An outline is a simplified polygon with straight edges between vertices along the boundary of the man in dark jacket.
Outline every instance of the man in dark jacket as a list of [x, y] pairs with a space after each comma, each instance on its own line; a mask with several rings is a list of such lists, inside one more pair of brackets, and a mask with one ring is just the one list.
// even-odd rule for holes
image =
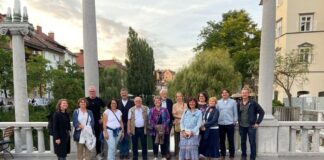
[[[122, 113], [123, 126], [126, 127], [127, 127], [128, 117], [128, 112], [130, 108], [134, 106], [134, 102], [128, 98], [128, 93], [127, 89], [123, 88], [120, 91], [120, 93], [121, 99], [117, 101], [118, 108]], [[127, 133], [127, 129], [124, 129], [124, 135], [123, 139], [120, 140], [120, 159], [128, 159], [130, 158], [129, 153], [129, 146], [130, 138], [128, 134]]]
[[[172, 127], [174, 118], [172, 112], [173, 103], [171, 99], [167, 98], [167, 90], [165, 89], [161, 89], [160, 91], [161, 103], [161, 107], [163, 108], [167, 108], [168, 112], [169, 112], [170, 118], [169, 128], [171, 129]], [[170, 134], [166, 134], [165, 139], [166, 137], [166, 141], [167, 145], [166, 143], [167, 148], [166, 150], [168, 155], [167, 156], [168, 160], [169, 159], [171, 158], [170, 149]]]
[[246, 146], [247, 136], [249, 137], [249, 141], [251, 150], [250, 160], [255, 160], [256, 158], [256, 130], [259, 126], [263, 119], [264, 115], [264, 111], [260, 105], [256, 102], [253, 100], [249, 99], [250, 90], [247, 88], [242, 88], [241, 93], [242, 100], [238, 105], [238, 110], [239, 126], [239, 130], [241, 138], [241, 140], [242, 160], [246, 160], [247, 155], [246, 150]]
[[101, 153], [101, 149], [100, 132], [102, 131], [100, 126], [101, 120], [101, 116], [100, 109], [105, 107], [105, 105], [102, 99], [96, 96], [96, 89], [94, 86], [90, 86], [88, 89], [88, 91], [89, 97], [86, 97], [88, 104], [87, 109], [91, 110], [93, 114], [94, 120], [94, 128], [96, 140], [96, 155], [97, 159], [101, 159], [102, 158], [100, 154]]

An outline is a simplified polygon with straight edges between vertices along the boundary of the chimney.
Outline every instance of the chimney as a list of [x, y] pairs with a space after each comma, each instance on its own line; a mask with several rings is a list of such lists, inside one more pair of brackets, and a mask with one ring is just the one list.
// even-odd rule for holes
[[39, 34], [42, 33], [42, 27], [41, 26], [37, 26], [36, 32]]
[[83, 54], [84, 52], [84, 50], [82, 49], [80, 49], [80, 53]]
[[55, 39], [54, 32], [49, 32], [48, 35], [50, 39], [54, 41]]

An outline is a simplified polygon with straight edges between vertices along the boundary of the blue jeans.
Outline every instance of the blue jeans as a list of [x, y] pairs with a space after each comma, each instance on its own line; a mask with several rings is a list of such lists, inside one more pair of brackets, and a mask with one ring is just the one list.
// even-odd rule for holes
[[120, 154], [122, 156], [128, 156], [129, 154], [129, 147], [130, 137], [127, 132], [126, 129], [124, 133], [124, 138], [122, 139], [121, 140], [119, 144]]
[[251, 160], [255, 160], [256, 156], [256, 128], [250, 127], [241, 127], [240, 125], [239, 130], [241, 138], [241, 143], [242, 157], [247, 157], [246, 148], [247, 135], [249, 138], [250, 147], [251, 153], [250, 158]]
[[141, 144], [142, 148], [142, 156], [143, 160], [147, 160], [147, 135], [144, 134], [144, 127], [137, 128], [136, 126], [135, 130], [135, 134], [131, 136], [132, 140], [132, 146], [133, 156], [133, 160], [138, 160], [138, 140], [140, 139]]
[[119, 141], [118, 137], [114, 137], [113, 132], [112, 130], [108, 129], [107, 129], [109, 137], [107, 141], [108, 149], [108, 153], [107, 160], [115, 160], [116, 158], [116, 154], [117, 146]]

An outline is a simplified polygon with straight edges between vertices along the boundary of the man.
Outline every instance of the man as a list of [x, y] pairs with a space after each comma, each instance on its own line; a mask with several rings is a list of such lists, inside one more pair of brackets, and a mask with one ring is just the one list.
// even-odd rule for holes
[[130, 110], [129, 108], [128, 117], [128, 128], [127, 126], [128, 134], [131, 136], [132, 140], [132, 144], [133, 160], [138, 160], [138, 140], [139, 138], [141, 143], [142, 149], [142, 156], [143, 160], [147, 160], [147, 137], [148, 117], [149, 110], [147, 106], [142, 105], [142, 101], [141, 97], [137, 97], [134, 99], [135, 105]]
[[[128, 98], [128, 93], [127, 89], [123, 88], [120, 91], [120, 93], [121, 99], [117, 101], [118, 108], [122, 113], [123, 126], [127, 127], [128, 117], [128, 112], [130, 108], [134, 106], [134, 102]], [[127, 129], [124, 130], [124, 135], [123, 139], [120, 140], [120, 159], [129, 159], [129, 146], [130, 138], [128, 134], [127, 133]]]
[[237, 104], [235, 100], [229, 98], [229, 94], [230, 94], [229, 90], [225, 89], [223, 89], [221, 93], [222, 99], [218, 100], [217, 107], [219, 110], [219, 117], [218, 121], [219, 127], [220, 142], [221, 156], [220, 160], [224, 160], [226, 155], [226, 144], [225, 146], [226, 134], [227, 136], [229, 147], [229, 151], [230, 155], [229, 156], [231, 160], [233, 160], [235, 156], [234, 135], [234, 131], [235, 123], [236, 125], [238, 119], [237, 108]]
[[88, 93], [89, 97], [86, 97], [88, 104], [87, 109], [91, 110], [93, 114], [94, 118], [95, 125], [94, 126], [96, 141], [96, 156], [98, 159], [102, 159], [101, 154], [100, 156], [101, 151], [101, 147], [100, 134], [101, 130], [100, 126], [101, 120], [100, 122], [101, 116], [100, 109], [104, 107], [105, 105], [102, 99], [96, 96], [96, 89], [94, 86], [90, 86], [88, 89]]
[[[161, 107], [163, 108], [167, 108], [168, 112], [169, 112], [170, 118], [169, 128], [171, 129], [172, 127], [174, 118], [172, 112], [173, 103], [171, 99], [167, 98], [167, 90], [165, 89], [161, 89], [160, 91], [161, 103]], [[170, 134], [167, 134], [165, 135], [166, 141], [164, 142], [168, 143], [164, 146], [167, 146], [167, 150], [166, 148], [167, 154], [167, 158], [169, 159], [171, 158], [170, 149]]]
[[246, 160], [247, 155], [246, 150], [246, 145], [247, 135], [249, 138], [250, 147], [251, 151], [250, 160], [255, 160], [256, 158], [256, 130], [259, 126], [263, 119], [264, 115], [264, 111], [260, 105], [256, 102], [251, 99], [249, 99], [250, 90], [247, 88], [242, 88], [241, 93], [242, 100], [238, 105], [239, 125], [239, 130], [241, 138], [241, 145], [242, 155], [241, 160]]

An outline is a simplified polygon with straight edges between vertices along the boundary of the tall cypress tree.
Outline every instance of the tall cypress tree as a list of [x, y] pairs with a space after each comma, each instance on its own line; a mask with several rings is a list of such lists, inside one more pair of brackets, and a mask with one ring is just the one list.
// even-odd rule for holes
[[154, 71], [154, 63], [153, 50], [150, 46], [145, 39], [139, 38], [135, 30], [130, 27], [129, 30], [129, 36], [127, 39], [127, 58], [126, 62], [127, 82], [127, 86], [130, 93], [137, 96], [142, 95], [147, 96], [153, 94], [155, 87], [155, 82], [153, 73]]

